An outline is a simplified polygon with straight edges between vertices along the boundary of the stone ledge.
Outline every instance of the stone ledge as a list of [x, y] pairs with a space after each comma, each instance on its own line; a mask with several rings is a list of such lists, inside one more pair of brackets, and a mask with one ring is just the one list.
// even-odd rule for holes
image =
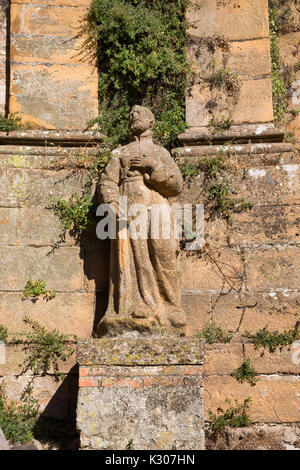
[[179, 142], [186, 145], [195, 146], [212, 144], [213, 145], [225, 144], [227, 142], [239, 144], [253, 142], [259, 143], [272, 142], [282, 142], [284, 137], [284, 131], [275, 129], [273, 123], [267, 123], [265, 124], [255, 124], [233, 125], [229, 130], [215, 133], [217, 132], [213, 129], [208, 127], [191, 127], [184, 133], [179, 135], [178, 138]]
[[77, 362], [81, 365], [87, 366], [92, 365], [108, 365], [137, 366], [176, 365], [202, 365], [205, 361], [205, 354], [204, 341], [197, 338], [182, 338], [164, 337], [154, 336], [156, 337], [126, 338], [117, 338], [95, 339], [84, 341], [80, 341], [77, 348]]
[[0, 145], [19, 145], [34, 146], [55, 145], [65, 147], [78, 147], [82, 146], [87, 147], [93, 147], [98, 144], [103, 142], [103, 136], [99, 133], [96, 134], [92, 131], [69, 131], [71, 132], [56, 130], [29, 130], [27, 131], [16, 131], [8, 133], [4, 132], [0, 132]]

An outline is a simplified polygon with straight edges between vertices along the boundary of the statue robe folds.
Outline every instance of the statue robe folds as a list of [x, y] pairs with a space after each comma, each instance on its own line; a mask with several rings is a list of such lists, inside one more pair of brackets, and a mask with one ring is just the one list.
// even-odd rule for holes
[[[135, 141], [125, 146], [115, 149], [100, 180], [99, 189], [100, 202], [114, 205], [117, 211], [120, 196], [127, 196], [129, 215], [127, 222], [122, 221], [122, 216], [119, 217], [116, 239], [111, 240], [109, 296], [108, 307], [105, 315], [98, 325], [98, 336], [123, 334], [133, 332], [174, 331], [183, 333], [185, 324], [185, 316], [181, 307], [181, 288], [179, 264], [179, 242], [175, 235], [174, 219], [168, 199], [177, 195], [181, 192], [183, 184], [181, 174], [176, 164], [167, 150], [154, 144], [150, 136], [135, 137]], [[142, 203], [148, 213], [146, 230], [147, 237], [131, 237], [130, 229], [133, 213], [130, 217], [130, 206]], [[148, 173], [133, 169], [129, 160], [139, 156], [150, 157], [155, 162], [154, 169]], [[153, 234], [153, 220], [150, 213], [153, 205], [163, 205], [162, 214], [167, 208], [167, 215], [159, 225], [159, 236]], [[169, 238], [162, 237], [162, 229], [168, 227]]]

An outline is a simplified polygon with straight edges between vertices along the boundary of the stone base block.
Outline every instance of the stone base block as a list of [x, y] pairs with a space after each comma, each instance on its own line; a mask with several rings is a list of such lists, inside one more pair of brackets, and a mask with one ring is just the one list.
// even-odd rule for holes
[[204, 362], [204, 348], [202, 340], [193, 338], [171, 339], [156, 337], [151, 339], [125, 338], [100, 339], [81, 342], [78, 347], [77, 358], [79, 365], [79, 389], [77, 411], [77, 427], [81, 434], [81, 448], [102, 450], [124, 450], [128, 449], [143, 450], [163, 449], [168, 450], [204, 450], [204, 423], [202, 381], [202, 366]]

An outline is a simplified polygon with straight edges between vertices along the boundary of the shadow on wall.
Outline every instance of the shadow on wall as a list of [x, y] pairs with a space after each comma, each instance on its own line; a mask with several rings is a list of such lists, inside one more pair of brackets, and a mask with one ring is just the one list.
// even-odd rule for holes
[[76, 414], [78, 390], [78, 366], [76, 365], [70, 369], [70, 370], [38, 419], [34, 429], [34, 437], [48, 448], [75, 450], [79, 448], [80, 444], [79, 440], [79, 436], [76, 429]]

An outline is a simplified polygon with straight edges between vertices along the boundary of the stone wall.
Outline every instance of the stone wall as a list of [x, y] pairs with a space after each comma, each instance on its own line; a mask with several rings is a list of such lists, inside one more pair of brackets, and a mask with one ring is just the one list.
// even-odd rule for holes
[[[232, 331], [233, 337], [229, 344], [206, 345], [207, 359], [204, 368], [204, 399], [206, 412], [211, 408], [215, 413], [218, 407], [223, 407], [225, 398], [242, 400], [251, 395], [253, 402], [250, 414], [253, 422], [276, 423], [299, 423], [299, 382], [300, 364], [292, 361], [293, 350], [287, 346], [272, 354], [255, 349], [245, 336], [246, 332], [254, 334], [266, 326], [272, 331], [277, 330], [281, 332], [292, 329], [300, 318], [299, 311], [299, 261], [300, 257], [299, 232], [300, 208], [299, 201], [299, 151], [288, 144], [250, 144], [219, 148], [226, 153], [225, 161], [232, 167], [228, 177], [236, 197], [242, 197], [253, 205], [252, 210], [233, 215], [233, 220], [229, 224], [220, 217], [214, 220], [206, 220], [205, 230], [207, 243], [201, 254], [187, 257], [183, 254], [182, 264], [183, 284], [183, 301], [188, 317], [188, 335], [195, 334], [212, 320], [226, 331]], [[241, 384], [230, 374], [248, 358], [259, 374], [259, 382], [253, 387], [246, 383]], [[182, 203], [203, 202], [202, 175], [192, 179], [179, 198]], [[202, 147], [176, 149], [179, 154], [189, 156], [189, 161], [195, 162], [200, 158], [219, 155], [216, 146]]]
[[77, 36], [81, 20], [87, 11], [91, 0], [27, 0], [23, 1], [13, 0], [11, 4], [11, 63], [10, 112], [19, 112], [25, 121], [29, 122], [31, 127], [50, 129], [85, 129], [87, 121], [97, 116], [98, 112], [98, 103], [97, 99], [98, 87], [97, 69], [95, 65], [90, 65], [79, 56], [79, 48], [82, 42]]
[[[251, 395], [253, 402], [250, 414], [254, 422], [272, 424], [284, 423], [288, 425], [299, 423], [299, 365], [292, 362], [292, 350], [286, 347], [272, 354], [255, 350], [243, 335], [248, 331], [253, 334], [267, 325], [270, 330], [284, 331], [293, 328], [299, 317], [299, 261], [300, 257], [299, 234], [300, 203], [299, 198], [299, 152], [289, 144], [247, 144], [229, 148], [227, 158], [235, 170], [229, 180], [237, 195], [254, 204], [252, 210], [234, 215], [232, 225], [221, 219], [205, 222], [209, 243], [203, 253], [192, 256], [182, 253], [183, 304], [188, 317], [188, 336], [194, 335], [212, 320], [224, 329], [232, 332], [233, 338], [229, 344], [206, 345], [207, 360], [203, 368], [205, 413], [224, 405], [225, 398], [242, 400]], [[0, 323], [8, 326], [10, 331], [23, 332], [26, 328], [22, 320], [24, 316], [28, 315], [50, 329], [56, 328], [63, 333], [73, 333], [82, 338], [90, 338], [95, 324], [104, 311], [107, 297], [108, 265], [109, 252], [107, 243], [99, 242], [92, 233], [77, 246], [70, 235], [64, 244], [48, 256], [61, 231], [59, 221], [46, 207], [49, 202], [49, 195], [68, 197], [75, 191], [79, 192], [85, 175], [85, 169], [73, 170], [68, 163], [74, 154], [78, 154], [78, 148], [1, 145], [0, 240], [2, 257], [0, 303]], [[37, 377], [34, 382], [34, 394], [38, 397], [47, 416], [68, 420], [75, 417], [78, 378], [74, 357], [60, 367], [68, 376], [62, 383], [56, 384], [51, 376]], [[17, 377], [24, 355], [20, 347], [7, 346], [7, 364], [0, 366], [0, 376], [6, 379], [9, 398], [18, 398], [31, 377], [30, 373]], [[22, 300], [24, 287], [29, 278], [46, 280], [48, 289], [57, 289], [57, 298], [47, 302], [41, 299], [34, 303]], [[255, 387], [240, 383], [230, 374], [248, 357], [259, 374], [259, 381]], [[179, 201], [189, 203], [201, 202], [201, 175], [187, 184]], [[177, 149], [178, 153], [187, 152], [193, 162], [202, 156], [216, 155], [217, 146]]]
[[6, 20], [7, 10], [6, 5], [7, 7], [7, 1], [1, 1], [0, 4], [0, 114], [5, 114], [6, 96], [6, 42], [7, 24]]
[[[207, 127], [212, 119], [218, 120], [227, 119], [230, 115], [235, 125], [273, 122], [270, 48], [268, 10], [268, 0], [219, 1], [215, 0], [192, 0], [187, 17], [190, 24], [189, 54], [194, 63], [194, 69], [198, 78], [187, 97], [187, 122], [192, 128]], [[230, 74], [240, 88], [239, 96], [231, 85], [230, 89], [226, 91], [226, 73]], [[217, 86], [213, 85], [213, 77], [219, 73], [223, 75]]]
[[[13, 140], [15, 133], [1, 136], [0, 155], [0, 250], [2, 258], [0, 277], [0, 324], [7, 326], [11, 334], [29, 331], [22, 319], [27, 315], [51, 330], [56, 329], [65, 334], [75, 334], [81, 338], [90, 338], [92, 334], [96, 308], [100, 315], [103, 302], [102, 293], [107, 287], [106, 258], [103, 260], [107, 246], [99, 246], [95, 235], [88, 236], [77, 245], [71, 236], [67, 236], [65, 243], [51, 253], [53, 246], [59, 239], [61, 229], [59, 219], [48, 209], [51, 197], [69, 198], [75, 192], [80, 193], [86, 176], [85, 168], [73, 169], [75, 155], [95, 155], [98, 151], [97, 142], [88, 147], [89, 137], [84, 136], [85, 148], [73, 147], [69, 142], [68, 147], [46, 143], [50, 132], [44, 131], [40, 136], [39, 146], [17, 145], [4, 145], [8, 138]], [[77, 386], [77, 374], [75, 357], [60, 365], [60, 370], [68, 375], [63, 383], [56, 383], [50, 375], [36, 378], [34, 382], [34, 393], [40, 402], [47, 415], [67, 421], [75, 417]], [[0, 365], [0, 376], [5, 378], [9, 398], [18, 399], [31, 377], [31, 372], [18, 376], [22, 369], [21, 365], [25, 357], [21, 346], [8, 345], [6, 349], [6, 365]], [[23, 299], [24, 287], [28, 280], [41, 278], [46, 281], [47, 289], [53, 289], [57, 291], [56, 297], [48, 302], [41, 298], [36, 302]], [[22, 139], [29, 132], [17, 136]], [[61, 134], [55, 132], [56, 138]]]
[[[281, 66], [288, 83], [287, 82], [288, 92], [288, 108], [285, 118], [287, 122], [287, 129], [294, 134], [294, 137], [299, 140], [300, 136], [300, 64], [300, 7], [299, 2], [290, 0], [287, 5], [290, 12], [289, 23], [289, 27], [279, 35], [279, 45], [280, 55], [282, 63]], [[298, 114], [291, 114], [292, 111], [297, 111]]]

